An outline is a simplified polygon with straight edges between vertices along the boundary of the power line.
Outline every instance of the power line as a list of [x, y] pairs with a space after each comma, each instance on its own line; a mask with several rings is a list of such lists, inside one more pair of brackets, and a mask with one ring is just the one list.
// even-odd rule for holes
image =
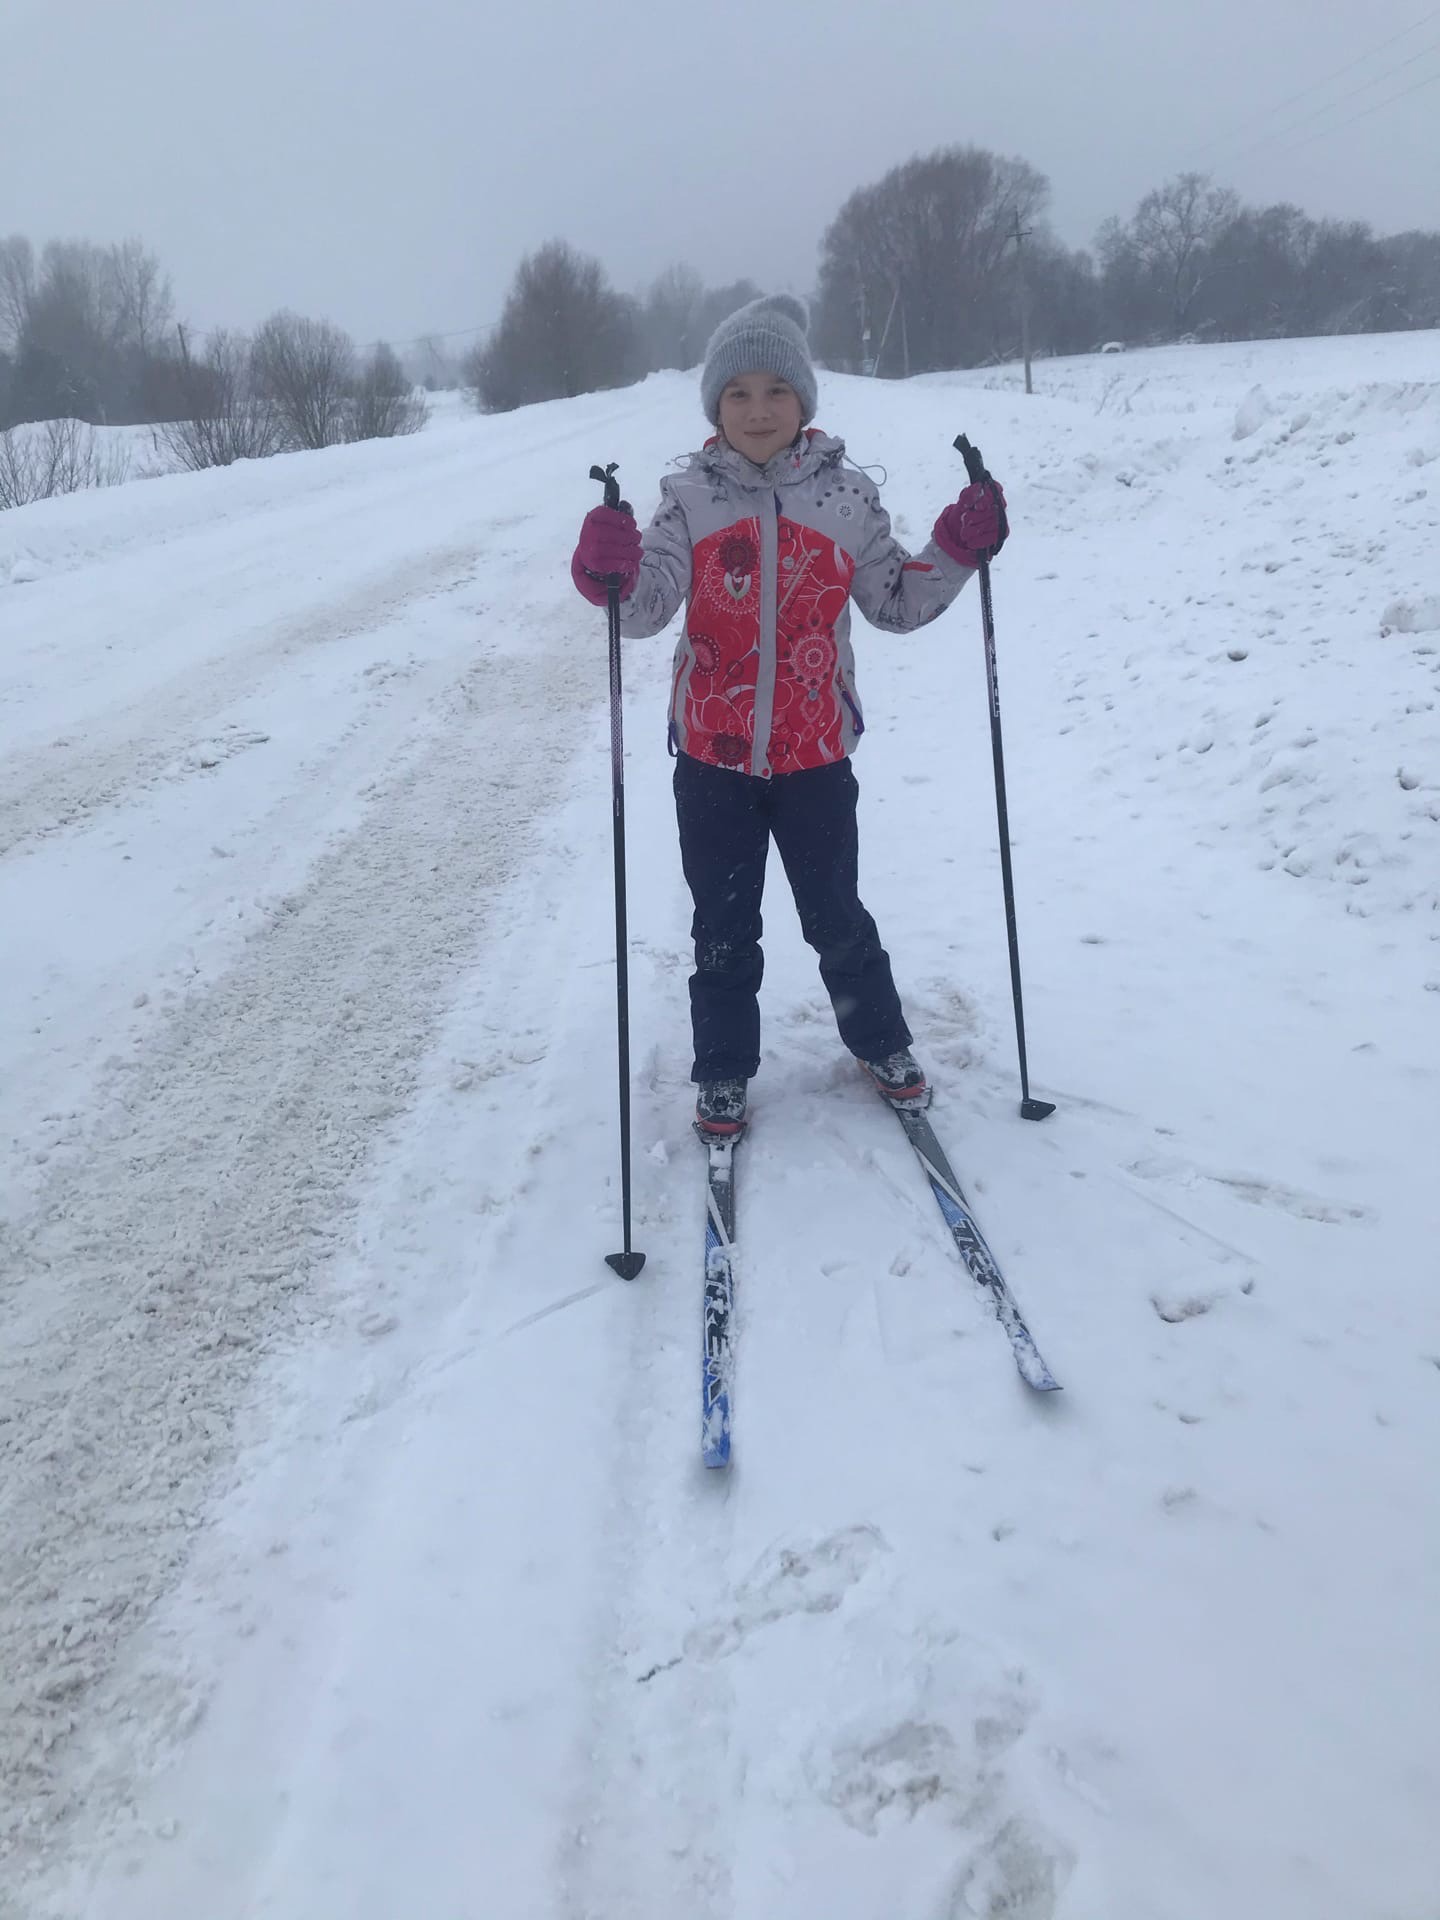
[[1288, 153], [1322, 138], [1326, 138], [1424, 88], [1440, 82], [1440, 70], [1422, 78], [1396, 93], [1357, 112], [1335, 126], [1322, 128], [1279, 150], [1280, 154]]
[[[1314, 121], [1407, 69], [1423, 58], [1440, 48], [1440, 38], [1426, 44], [1404, 60], [1382, 71], [1333, 100], [1324, 103], [1303, 115], [1289, 126], [1272, 130], [1228, 157], [1232, 163], [1263, 149], [1274, 141], [1286, 139]], [[1415, 89], [1409, 87], [1391, 98], [1398, 98]], [[1361, 118], [1372, 109], [1367, 108], [1351, 118]], [[1322, 129], [1315, 137], [1319, 137], [1328, 129]], [[1337, 125], [1327, 131], [1338, 131]], [[1338, 124], [1348, 126], [1348, 120]]]
[[381, 344], [390, 344], [396, 346], [422, 345], [430, 342], [471, 337], [480, 333], [492, 331], [500, 324], [497, 320], [475, 326], [441, 332], [428, 332], [399, 341], [382, 342], [378, 340], [367, 343], [359, 350], [363, 351]]
[[[1415, 21], [1322, 76], [1309, 83], [1268, 110], [1263, 118], [1269, 120], [1282, 113], [1317, 89], [1339, 79], [1440, 16], [1440, 7], [1435, 7]], [[1231, 140], [1245, 137], [1243, 122], [1240, 128], [1213, 138], [1198, 150], [1196, 157], [1201, 158], [1218, 147], [1223, 148]]]

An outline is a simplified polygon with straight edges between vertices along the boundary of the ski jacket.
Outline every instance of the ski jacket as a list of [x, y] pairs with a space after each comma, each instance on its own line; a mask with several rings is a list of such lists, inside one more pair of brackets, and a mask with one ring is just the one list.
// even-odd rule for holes
[[828, 764], [851, 752], [864, 728], [850, 643], [848, 604], [852, 597], [870, 623], [889, 632], [910, 632], [941, 614], [972, 574], [932, 541], [914, 558], [895, 539], [873, 483], [845, 460], [844, 442], [812, 428], [761, 468], [717, 438], [689, 457], [682, 472], [661, 480], [661, 504], [643, 537], [641, 572], [621, 607], [623, 635], [640, 639], [660, 632], [686, 600], [686, 615], [675, 653], [669, 734], [673, 748], [707, 763], [766, 778]]

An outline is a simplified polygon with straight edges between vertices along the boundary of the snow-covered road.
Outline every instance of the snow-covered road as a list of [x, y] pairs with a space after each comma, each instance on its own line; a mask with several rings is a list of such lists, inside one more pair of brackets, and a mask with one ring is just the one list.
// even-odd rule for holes
[[1018, 1122], [975, 599], [922, 637], [860, 640], [865, 882], [939, 1091], [934, 1117], [1066, 1394], [1029, 1402], [894, 1127], [844, 1060], [781, 885], [768, 898], [766, 1060], [741, 1161], [741, 1309], [735, 1469], [698, 1467], [699, 1166], [687, 1125], [686, 925], [662, 748], [666, 642], [627, 652], [639, 1282], [623, 1288], [600, 1259], [618, 1243], [604, 625], [572, 596], [564, 566], [592, 460], [615, 458], [642, 513], [695, 418], [685, 379], [484, 421], [447, 413], [418, 440], [133, 486], [0, 518], [0, 796], [0, 1312], [0, 1913], [8, 1920], [669, 1920], [823, 1913], [840, 1920], [1434, 1920], [1440, 1351], [1432, 1156], [1440, 1103], [1440, 493], [1433, 335], [1056, 362], [1029, 403], [989, 375], [886, 386], [826, 378], [821, 417], [889, 471], [888, 504], [917, 543], [957, 478], [948, 439], [965, 427], [1008, 482], [1018, 531], [995, 577], [1033, 1072], [1061, 1108], [1043, 1129]]

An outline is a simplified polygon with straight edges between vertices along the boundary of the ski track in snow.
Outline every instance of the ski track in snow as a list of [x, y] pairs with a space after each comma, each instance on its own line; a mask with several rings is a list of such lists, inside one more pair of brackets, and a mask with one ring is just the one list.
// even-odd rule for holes
[[[1436, 1886], [1432, 1468], [1440, 1433], [1440, 1339], [1426, 1270], [1439, 1226], [1417, 1151], [1440, 1100], [1435, 555], [1440, 548], [1440, 392], [1419, 336], [1049, 362], [1030, 402], [1005, 373], [823, 388], [857, 459], [887, 457], [897, 529], [916, 545], [957, 480], [937, 411], [975, 433], [1017, 509], [996, 592], [1032, 1064], [1055, 1119], [1019, 1125], [974, 599], [910, 643], [861, 633], [863, 877], [938, 1089], [934, 1125], [1066, 1395], [1028, 1398], [895, 1127], [845, 1059], [778, 878], [767, 900], [766, 1057], [740, 1154], [734, 1468], [708, 1476], [698, 1463], [702, 1161], [688, 1129], [685, 902], [661, 748], [667, 643], [626, 651], [637, 1233], [647, 1270], [627, 1288], [599, 1260], [618, 1242], [603, 629], [563, 577], [589, 459], [617, 457], [640, 512], [695, 418], [689, 380], [431, 430], [412, 444], [5, 516], [0, 551], [34, 582], [0, 592], [24, 630], [0, 664], [0, 721], [18, 730], [0, 785], [0, 893], [46, 932], [17, 968], [5, 1279], [0, 1915], [17, 1920], [392, 1920], [400, 1912], [480, 1920], [767, 1920], [778, 1912], [936, 1920], [1429, 1920]], [[90, 892], [116, 910], [108, 967], [63, 934]]]

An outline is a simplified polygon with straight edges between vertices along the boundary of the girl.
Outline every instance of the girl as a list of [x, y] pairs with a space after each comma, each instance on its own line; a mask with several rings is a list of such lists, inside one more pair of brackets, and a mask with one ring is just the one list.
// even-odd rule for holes
[[629, 513], [599, 505], [585, 517], [571, 575], [586, 600], [604, 605], [607, 576], [620, 578], [623, 635], [640, 639], [660, 632], [685, 600], [688, 610], [675, 655], [670, 724], [682, 864], [694, 901], [695, 970], [690, 981], [698, 1126], [709, 1133], [737, 1133], [745, 1123], [748, 1084], [760, 1061], [761, 902], [768, 843], [774, 839], [794, 896], [804, 938], [815, 949], [842, 1040], [892, 1102], [924, 1102], [927, 1090], [876, 925], [858, 897], [857, 785], [848, 759], [864, 728], [849, 637], [848, 601], [880, 629], [906, 633], [936, 618], [1006, 534], [1003, 493], [992, 481], [970, 486], [939, 515], [931, 542], [913, 559], [895, 539], [872, 482], [846, 461], [843, 442], [809, 426], [816, 409], [816, 384], [800, 301], [779, 295], [745, 305], [717, 328], [708, 345], [701, 378], [701, 403], [716, 432], [678, 475], [661, 480], [661, 505], [643, 537]]

